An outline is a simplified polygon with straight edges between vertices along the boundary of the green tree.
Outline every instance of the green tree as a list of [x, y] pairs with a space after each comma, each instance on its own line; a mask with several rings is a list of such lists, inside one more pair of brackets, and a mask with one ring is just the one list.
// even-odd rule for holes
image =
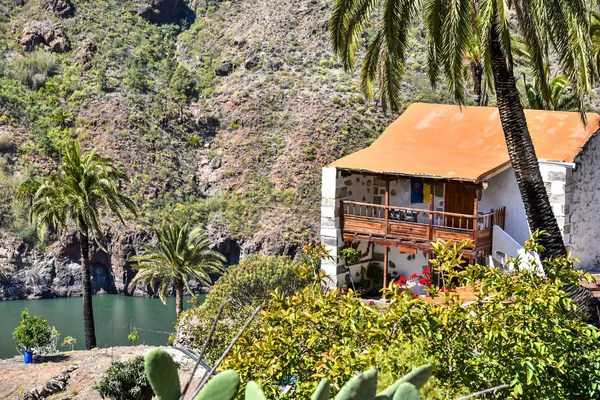
[[96, 342], [93, 315], [89, 250], [90, 240], [94, 240], [101, 248], [106, 249], [106, 238], [103, 233], [101, 209], [114, 214], [123, 224], [126, 210], [136, 214], [136, 205], [130, 198], [121, 192], [120, 183], [126, 179], [126, 174], [116, 167], [112, 159], [100, 156], [95, 150], [82, 155], [79, 142], [70, 142], [64, 150], [64, 155], [59, 170], [43, 182], [37, 192], [30, 212], [34, 222], [41, 228], [47, 225], [66, 230], [71, 222], [78, 230], [80, 247], [83, 290], [83, 314], [86, 350], [96, 347]]
[[169, 86], [179, 101], [185, 103], [189, 102], [191, 98], [197, 95], [197, 82], [193, 75], [183, 64], [179, 64], [176, 69], [170, 81]]
[[34, 198], [37, 191], [41, 185], [34, 177], [30, 176], [24, 181], [21, 184], [18, 188], [16, 194], [18, 199], [23, 200], [28, 200], [31, 208], [31, 206]]
[[[539, 1], [465, 0], [382, 0], [381, 18], [371, 39], [362, 63], [361, 88], [367, 98], [372, 98], [378, 77], [380, 97], [395, 111], [401, 108], [401, 83], [409, 50], [411, 26], [421, 17], [425, 23], [429, 79], [433, 86], [445, 75], [448, 88], [460, 105], [465, 103], [464, 53], [475, 39], [483, 50], [485, 67], [491, 69], [500, 117], [511, 163], [518, 184], [531, 231], [545, 231], [550, 234], [544, 238], [542, 256], [551, 257], [565, 256], [567, 252], [542, 179], [534, 146], [528, 128], [515, 77], [511, 31], [515, 30], [521, 35], [527, 52], [531, 59], [530, 71], [540, 84], [540, 93], [547, 103], [552, 95], [545, 76], [545, 67], [549, 62], [549, 52], [553, 49], [579, 103], [579, 108], [583, 109], [583, 94], [590, 92], [592, 72], [590, 68], [591, 41], [589, 35], [589, 13], [585, 0], [562, 1], [558, 0]], [[339, 55], [346, 69], [352, 69], [363, 32], [379, 0], [336, 0], [331, 22], [331, 38], [335, 52]], [[571, 291], [579, 306], [588, 310], [595, 323], [600, 323], [596, 308], [598, 301], [590, 292], [580, 287], [574, 287]], [[472, 16], [476, 13], [476, 24]]]
[[210, 280], [208, 273], [224, 272], [223, 264], [226, 260], [223, 255], [212, 249], [212, 243], [204, 232], [198, 228], [190, 230], [188, 225], [174, 224], [163, 224], [160, 230], [156, 230], [157, 244], [145, 246], [144, 254], [132, 257], [130, 261], [139, 263], [132, 268], [139, 270], [128, 287], [133, 288], [139, 281], [149, 285], [154, 291], [158, 283], [158, 294], [162, 302], [166, 304], [166, 298], [169, 287], [174, 285], [176, 293], [176, 310], [178, 318], [183, 310], [183, 298], [184, 288], [191, 292], [188, 281], [191, 278], [209, 286]]
[[24, 309], [21, 315], [22, 318], [20, 323], [12, 334], [15, 341], [17, 349], [21, 351], [30, 351], [36, 349], [39, 353], [42, 348], [50, 344], [51, 336], [51, 329], [48, 325], [46, 319], [37, 315], [33, 317], [29, 315], [28, 309]]

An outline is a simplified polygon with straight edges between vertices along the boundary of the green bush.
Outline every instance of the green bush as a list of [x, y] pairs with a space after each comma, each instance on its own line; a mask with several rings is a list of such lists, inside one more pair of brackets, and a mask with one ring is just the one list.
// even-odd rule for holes
[[113, 362], [109, 367], [102, 375], [98, 381], [93, 383], [92, 388], [103, 398], [118, 400], [150, 400], [155, 395], [146, 377], [144, 366], [144, 357], [139, 356], [135, 358], [124, 362]]
[[179, 64], [176, 69], [170, 81], [169, 86], [178, 100], [187, 103], [198, 94], [196, 78], [192, 74], [183, 64]]
[[0, 135], [0, 153], [5, 152], [11, 151], [13, 150], [15, 146], [13, 142], [14, 138], [12, 134], [7, 133], [3, 133], [1, 134]]
[[43, 317], [35, 316], [31, 317], [29, 314], [28, 309], [24, 309], [21, 315], [22, 320], [13, 333], [13, 339], [15, 340], [16, 348], [21, 352], [31, 350], [35, 350], [38, 354], [43, 353], [43, 348], [47, 346], [51, 343], [52, 330]]
[[237, 265], [229, 268], [228, 272], [217, 281], [201, 307], [196, 307], [184, 312], [180, 320], [179, 328], [183, 335], [191, 339], [191, 346], [195, 348], [201, 348], [209, 329], [224, 299], [230, 299], [218, 324], [207, 354], [208, 362], [214, 362], [229, 343], [244, 323], [252, 308], [259, 304], [263, 304], [272, 298], [270, 292], [277, 289], [282, 296], [291, 295], [313, 281], [315, 275], [306, 271], [314, 271], [305, 265], [294, 261], [290, 257], [281, 256], [249, 255]]
[[[551, 270], [550, 279], [531, 270], [519, 269], [510, 274], [497, 269], [478, 265], [456, 269], [456, 249], [437, 244], [436, 255], [443, 258], [437, 267], [444, 270], [447, 281], [470, 286], [478, 296], [473, 302], [463, 304], [454, 293], [444, 292], [443, 304], [435, 304], [399, 291], [399, 287], [383, 290], [390, 302], [384, 312], [362, 302], [352, 293], [342, 296], [336, 291], [323, 294], [310, 286], [291, 297], [277, 296], [265, 311], [260, 322], [251, 326], [234, 348], [222, 367], [238, 370], [243, 380], [254, 379], [273, 396], [279, 391], [279, 383], [291, 376], [298, 376], [296, 389], [288, 398], [307, 398], [323, 376], [328, 376], [336, 389], [356, 371], [375, 366], [383, 373], [400, 374], [409, 367], [428, 362], [432, 364], [438, 384], [436, 390], [425, 394], [424, 398], [453, 398], [465, 392], [474, 392], [506, 383], [509, 388], [497, 394], [495, 398], [532, 399], [586, 399], [600, 397], [600, 343], [597, 329], [585, 323], [576, 315], [574, 303], [562, 289], [569, 284], [576, 284], [584, 275], [572, 268], [573, 259], [565, 258], [544, 263]], [[415, 350], [412, 356], [403, 355], [406, 348]]]
[[58, 73], [58, 63], [55, 58], [51, 53], [40, 51], [36, 51], [31, 54], [14, 59], [10, 65], [11, 76], [23, 84], [31, 89], [36, 90], [44, 86], [48, 79]]

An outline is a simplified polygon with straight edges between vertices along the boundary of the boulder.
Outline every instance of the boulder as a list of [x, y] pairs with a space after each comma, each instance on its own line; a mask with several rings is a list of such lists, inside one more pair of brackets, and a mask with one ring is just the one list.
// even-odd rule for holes
[[191, 12], [183, 0], [152, 0], [150, 4], [140, 7], [137, 12], [139, 16], [151, 23], [160, 25], [178, 23], [183, 19], [187, 18], [188, 14]]
[[95, 41], [90, 39], [85, 39], [81, 44], [78, 49], [76, 58], [81, 65], [86, 65], [90, 63], [98, 49]]
[[74, 7], [70, 0], [43, 0], [42, 4], [42, 8], [51, 10], [58, 16], [62, 18], [66, 18], [70, 17], [74, 15]]
[[217, 76], [227, 76], [231, 74], [234, 69], [234, 64], [230, 61], [224, 61], [217, 65], [214, 71]]
[[22, 36], [19, 43], [25, 47], [30, 51], [39, 44], [47, 45], [52, 52], [61, 53], [69, 51], [71, 49], [71, 45], [63, 28], [48, 22], [41, 22], [37, 24], [25, 26], [22, 32]]
[[245, 64], [244, 65], [247, 70], [250, 70], [254, 68], [260, 64], [260, 58], [257, 56], [253, 56], [246, 60]]
[[66, 38], [57, 38], [48, 44], [50, 51], [56, 53], [62, 53], [66, 52], [70, 50], [70, 44]]
[[28, 50], [32, 50], [36, 46], [43, 43], [43, 39], [42, 35], [38, 29], [33, 27], [26, 26], [22, 32], [22, 36], [19, 42], [22, 46], [26, 47]]
[[216, 156], [210, 161], [209, 165], [213, 170], [216, 169], [220, 168], [222, 162], [220, 157]]

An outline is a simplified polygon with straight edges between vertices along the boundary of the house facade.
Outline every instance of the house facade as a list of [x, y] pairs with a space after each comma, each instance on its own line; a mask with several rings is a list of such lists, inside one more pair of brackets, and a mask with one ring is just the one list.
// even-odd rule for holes
[[[398, 276], [418, 275], [427, 267], [431, 252], [431, 243], [439, 239], [456, 241], [471, 240], [473, 244], [462, 253], [470, 262], [494, 260], [500, 266], [507, 257], [516, 256], [530, 232], [516, 180], [510, 164], [497, 109], [489, 107], [464, 107], [417, 103], [412, 105], [369, 147], [335, 161], [322, 170], [322, 200], [321, 239], [333, 258], [322, 265], [331, 279], [330, 286], [341, 286], [349, 272], [355, 281], [360, 279], [360, 268], [375, 262], [384, 270], [384, 283]], [[600, 143], [597, 134], [600, 115], [587, 114], [588, 124], [584, 126], [578, 113], [526, 110], [526, 116], [539, 160], [540, 169], [549, 194], [555, 216], [564, 234], [565, 243], [581, 261], [580, 267], [588, 269], [600, 265], [600, 247], [592, 244], [600, 232], [600, 211], [590, 215], [590, 211], [600, 207], [600, 175], [595, 164], [600, 156]], [[361, 255], [360, 263], [347, 268], [338, 254], [346, 246], [353, 246]]]

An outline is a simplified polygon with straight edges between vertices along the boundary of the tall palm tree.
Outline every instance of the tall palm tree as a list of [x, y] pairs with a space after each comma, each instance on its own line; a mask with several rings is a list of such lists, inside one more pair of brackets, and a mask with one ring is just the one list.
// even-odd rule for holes
[[[551, 95], [544, 73], [551, 46], [558, 57], [561, 69], [567, 77], [582, 109], [584, 94], [590, 91], [592, 72], [590, 68], [591, 42], [589, 35], [589, 15], [586, 0], [511, 0], [336, 0], [331, 20], [331, 39], [334, 49], [348, 71], [353, 68], [363, 32], [377, 4], [381, 1], [381, 18], [375, 25], [376, 32], [367, 45], [361, 72], [361, 88], [367, 98], [373, 97], [375, 84], [379, 77], [380, 95], [394, 111], [400, 109], [401, 82], [409, 49], [410, 29], [420, 16], [425, 23], [428, 54], [428, 77], [434, 86], [444, 74], [449, 89], [459, 104], [465, 104], [464, 53], [471, 41], [480, 39], [486, 65], [491, 68], [499, 113], [511, 163], [520, 191], [531, 232], [541, 230], [550, 233], [543, 241], [544, 256], [556, 257], [566, 255], [566, 249], [544, 185], [516, 82], [511, 39], [511, 21], [516, 20], [515, 28], [522, 37], [531, 60], [531, 73], [540, 83], [540, 93], [547, 102]], [[571, 288], [577, 295], [573, 297], [596, 323], [600, 322], [595, 306], [599, 302], [584, 288]], [[473, 13], [477, 13], [476, 24], [472, 19]]]
[[82, 155], [79, 143], [71, 142], [66, 146], [59, 170], [43, 182], [37, 191], [30, 211], [33, 221], [40, 227], [50, 225], [59, 230], [67, 229], [72, 223], [78, 231], [81, 261], [83, 292], [83, 317], [86, 349], [96, 348], [96, 340], [93, 315], [89, 249], [90, 240], [95, 240], [100, 247], [106, 250], [106, 242], [101, 223], [101, 210], [103, 209], [115, 215], [124, 224], [124, 212], [128, 210], [135, 215], [137, 207], [132, 200], [121, 192], [120, 183], [126, 179], [126, 174], [115, 166], [112, 159], [100, 156], [95, 150]]
[[149, 285], [155, 291], [158, 283], [158, 294], [162, 302], [166, 304], [166, 298], [169, 287], [174, 285], [176, 293], [176, 312], [178, 318], [183, 310], [183, 300], [184, 288], [191, 292], [188, 282], [190, 278], [209, 285], [210, 281], [209, 273], [224, 272], [223, 264], [226, 260], [222, 254], [212, 249], [212, 244], [207, 235], [197, 228], [190, 231], [187, 225], [175, 224], [163, 224], [160, 230], [156, 230], [157, 244], [153, 246], [145, 246], [144, 254], [132, 257], [129, 260], [139, 263], [132, 268], [139, 270], [128, 287], [133, 288], [139, 281]]
[[[545, 230], [551, 234], [544, 242], [547, 257], [565, 255], [566, 250], [542, 180], [534, 147], [528, 129], [513, 69], [510, 24], [513, 15], [518, 29], [533, 61], [531, 71], [534, 77], [543, 77], [550, 43], [559, 57], [561, 66], [582, 106], [582, 94], [590, 91], [590, 74], [589, 60], [590, 48], [588, 11], [584, 0], [564, 2], [560, 0], [541, 1], [519, 0], [508, 2], [500, 0], [425, 0], [381, 0], [383, 9], [376, 33], [368, 45], [362, 65], [361, 88], [367, 97], [373, 97], [375, 83], [378, 76], [381, 94], [393, 110], [400, 110], [401, 85], [409, 44], [410, 28], [420, 15], [425, 21], [428, 52], [428, 76], [434, 86], [443, 74], [450, 90], [459, 103], [465, 104], [464, 54], [473, 40], [479, 40], [486, 64], [492, 70], [500, 117], [511, 161], [520, 189], [531, 230]], [[363, 31], [379, 0], [336, 0], [331, 22], [331, 37], [334, 49], [347, 69], [352, 69]], [[540, 79], [540, 90], [543, 97], [549, 100], [550, 92], [546, 80]], [[471, 16], [477, 13], [476, 24]]]

